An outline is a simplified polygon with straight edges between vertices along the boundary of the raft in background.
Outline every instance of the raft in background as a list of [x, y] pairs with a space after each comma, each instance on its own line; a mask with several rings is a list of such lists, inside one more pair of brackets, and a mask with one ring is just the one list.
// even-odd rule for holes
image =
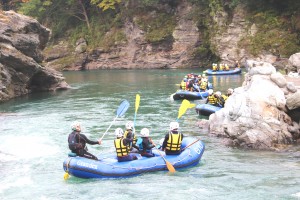
[[197, 114], [207, 116], [212, 115], [210, 114], [214, 113], [219, 110], [223, 108], [219, 107], [209, 104], [198, 104], [195, 109], [196, 109]]
[[207, 91], [203, 92], [193, 92], [185, 90], [180, 90], [175, 93], [171, 95], [174, 100], [181, 100], [185, 99], [190, 100], [199, 100], [207, 98], [209, 94], [208, 93]]
[[[101, 154], [98, 161], [76, 156], [77, 157], [68, 157], [63, 163], [63, 169], [71, 175], [81, 178], [121, 178], [133, 176], [148, 172], [167, 170], [166, 164], [164, 160], [160, 155], [157, 149], [153, 150], [155, 157], [150, 157], [152, 158], [143, 157], [139, 154], [137, 154], [138, 160], [129, 161], [125, 162], [118, 162], [117, 160], [116, 153], [110, 154]], [[200, 140], [188, 147], [188, 145], [192, 143], [198, 139], [194, 138], [188, 138], [183, 138], [181, 147], [184, 148], [187, 147], [183, 152], [179, 155], [165, 155], [165, 153], [161, 151], [165, 158], [169, 162], [177, 169], [185, 168], [197, 165], [201, 158], [205, 149], [205, 144]]]
[[226, 70], [228, 71], [224, 70], [214, 71], [212, 69], [208, 69], [203, 72], [206, 73], [208, 75], [226, 75], [239, 74], [241, 73], [241, 69], [240, 68], [236, 68], [232, 70]]

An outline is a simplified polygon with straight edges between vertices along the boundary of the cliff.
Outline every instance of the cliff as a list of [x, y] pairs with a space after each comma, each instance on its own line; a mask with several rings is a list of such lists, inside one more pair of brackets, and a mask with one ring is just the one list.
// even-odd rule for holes
[[0, 103], [15, 97], [38, 91], [51, 91], [59, 89], [65, 89], [69, 87], [61, 73], [58, 72], [50, 68], [46, 68], [39, 64], [44, 59], [40, 50], [44, 49], [48, 41], [50, 34], [50, 30], [41, 25], [38, 21], [26, 16], [18, 14], [13, 11], [8, 11], [4, 12], [0, 12], [0, 67], [1, 71], [0, 76]]

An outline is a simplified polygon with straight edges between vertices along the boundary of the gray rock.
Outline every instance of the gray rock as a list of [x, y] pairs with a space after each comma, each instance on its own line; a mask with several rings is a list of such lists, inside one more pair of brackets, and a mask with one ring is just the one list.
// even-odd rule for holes
[[286, 88], [291, 92], [293, 93], [297, 92], [297, 88], [295, 86], [292, 82], [287, 82]]
[[[252, 61], [248, 62], [249, 72], [246, 77], [242, 87], [236, 88], [232, 96], [230, 96], [227, 100], [224, 108], [209, 116], [210, 130], [210, 134], [216, 135], [220, 137], [230, 138], [233, 141], [226, 143], [243, 148], [270, 150], [276, 150], [278, 147], [283, 148], [287, 145], [291, 144], [298, 136], [292, 135], [290, 132], [292, 124], [292, 120], [286, 113], [285, 105], [288, 104], [283, 92], [284, 88], [279, 88], [277, 83], [277, 77], [283, 78], [274, 72], [275, 69], [270, 64], [259, 62]], [[279, 85], [284, 85], [280, 81]]]
[[50, 30], [49, 30], [40, 24], [34, 19], [14, 12], [14, 11], [0, 12], [0, 18], [5, 20], [0, 20], [0, 53], [1, 79], [2, 87], [0, 95], [0, 102], [8, 100], [15, 97], [38, 91], [45, 91], [68, 88], [68, 86], [64, 80], [62, 74], [50, 69], [46, 68], [39, 64], [42, 60], [42, 56], [41, 51], [45, 46], [48, 41], [50, 34]]
[[298, 90], [297, 92], [292, 94], [288, 96], [286, 101], [286, 105], [288, 108], [288, 109], [292, 110], [298, 108], [300, 108], [300, 93]]
[[283, 75], [280, 73], [272, 73], [270, 77], [273, 82], [275, 83], [281, 88], [285, 87], [287, 84], [287, 82]]

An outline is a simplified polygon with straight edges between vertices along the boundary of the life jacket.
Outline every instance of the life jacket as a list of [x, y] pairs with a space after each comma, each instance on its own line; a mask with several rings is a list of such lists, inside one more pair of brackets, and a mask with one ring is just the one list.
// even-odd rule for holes
[[169, 138], [167, 142], [166, 150], [171, 151], [180, 151], [182, 140], [182, 134], [178, 132], [179, 133], [174, 134], [176, 133], [169, 133]]
[[144, 149], [143, 142], [145, 141], [148, 146], [151, 144], [149, 140], [149, 138], [139, 138], [137, 143], [138, 143], [139, 150], [140, 152], [144, 152], [151, 153], [152, 152], [151, 149], [146, 149], [148, 148]]
[[130, 143], [130, 147], [132, 147], [132, 144], [136, 144], [137, 139], [134, 133], [133, 132], [132, 130], [131, 133], [133, 136], [134, 137], [128, 138], [127, 136], [129, 132], [128, 130], [125, 130], [124, 134], [124, 138], [133, 139], [133, 141], [134, 142]]
[[228, 98], [228, 96], [223, 94], [221, 95], [223, 98], [225, 102]]
[[114, 144], [116, 149], [117, 156], [120, 157], [128, 155], [130, 150], [129, 146], [124, 145], [123, 142], [124, 138], [118, 138], [114, 140]]
[[200, 89], [202, 90], [206, 90], [208, 85], [207, 81], [202, 81], [200, 85]]
[[68, 140], [69, 148], [70, 150], [75, 151], [83, 148], [81, 143], [80, 142], [80, 138], [79, 134], [77, 137], [77, 133], [74, 131], [70, 134], [69, 135]]
[[181, 90], [186, 90], [186, 82], [182, 81], [181, 84]]
[[220, 63], [219, 70], [223, 71], [224, 67], [224, 66], [225, 65], [221, 64]]
[[217, 98], [213, 96], [215, 95], [213, 94], [211, 95], [209, 95], [208, 98], [208, 103], [214, 105], [217, 103]]
[[225, 65], [225, 70], [229, 71], [227, 70], [229, 70], [229, 66], [227, 65]]
[[217, 66], [216, 65], [212, 65], [212, 70], [215, 71], [217, 70]]

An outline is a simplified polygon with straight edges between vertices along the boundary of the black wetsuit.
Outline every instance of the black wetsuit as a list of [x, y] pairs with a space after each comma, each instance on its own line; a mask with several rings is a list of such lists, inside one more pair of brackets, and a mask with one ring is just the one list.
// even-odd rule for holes
[[72, 152], [77, 154], [78, 156], [85, 157], [91, 159], [98, 160], [98, 158], [92, 154], [87, 151], [86, 143], [93, 145], [98, 144], [100, 143], [97, 141], [93, 141], [88, 139], [85, 135], [80, 133], [81, 132], [73, 131], [69, 136], [68, 138], [69, 148]]

